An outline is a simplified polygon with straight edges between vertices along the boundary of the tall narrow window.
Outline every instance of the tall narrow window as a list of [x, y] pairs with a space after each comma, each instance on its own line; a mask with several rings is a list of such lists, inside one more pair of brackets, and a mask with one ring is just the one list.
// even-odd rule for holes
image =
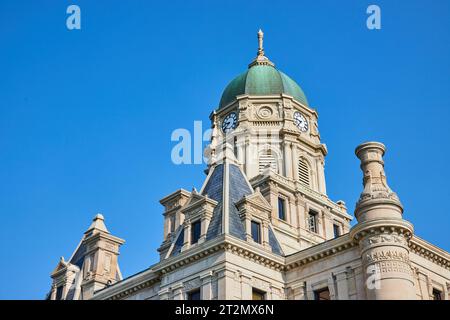
[[307, 186], [310, 186], [310, 178], [309, 167], [307, 162], [305, 159], [301, 158], [298, 163], [298, 171], [299, 179], [300, 183], [301, 183]]
[[278, 172], [278, 168], [277, 159], [275, 155], [272, 150], [268, 149], [259, 155], [259, 172], [262, 173], [268, 166], [276, 172]]
[[253, 240], [258, 243], [261, 243], [261, 228], [260, 223], [259, 223], [255, 221], [251, 221], [251, 235]]
[[253, 288], [252, 291], [252, 300], [265, 300], [266, 293], [263, 291], [256, 289]]
[[328, 288], [329, 287], [314, 291], [314, 299], [317, 300], [330, 300], [330, 293]]
[[197, 243], [200, 237], [201, 231], [201, 222], [202, 221], [198, 220], [191, 224], [191, 244], [193, 244]]
[[278, 215], [279, 219], [284, 220], [286, 220], [286, 203], [285, 199], [279, 197], [278, 200]]
[[435, 288], [433, 288], [433, 293], [432, 291], [433, 296], [433, 300], [442, 300], [442, 292], [439, 290]]
[[334, 238], [336, 238], [340, 236], [340, 226], [336, 224], [333, 224]]
[[63, 286], [58, 286], [56, 289], [56, 295], [55, 300], [62, 300], [62, 298]]
[[187, 300], [201, 300], [200, 289], [197, 289], [193, 290], [189, 292], [188, 292], [187, 296]]
[[317, 233], [317, 213], [311, 210], [309, 213], [308, 218], [308, 229], [312, 232]]

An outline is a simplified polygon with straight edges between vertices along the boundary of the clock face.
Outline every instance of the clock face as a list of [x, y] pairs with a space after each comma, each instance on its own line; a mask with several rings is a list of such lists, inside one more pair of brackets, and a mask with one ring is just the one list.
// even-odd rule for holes
[[223, 119], [222, 124], [222, 131], [225, 133], [227, 133], [233, 130], [237, 127], [237, 116], [235, 112], [231, 112]]
[[308, 129], [308, 122], [304, 116], [304, 115], [297, 111], [297, 112], [294, 113], [294, 124], [301, 130], [299, 131], [306, 132]]

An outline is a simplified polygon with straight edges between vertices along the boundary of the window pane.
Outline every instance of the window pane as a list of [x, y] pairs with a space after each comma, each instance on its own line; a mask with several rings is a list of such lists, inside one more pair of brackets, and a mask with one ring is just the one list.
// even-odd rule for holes
[[317, 218], [316, 220], [317, 215], [316, 212], [312, 211], [309, 212], [308, 222], [308, 226], [310, 231], [317, 233]]
[[197, 243], [200, 237], [201, 229], [201, 222], [199, 221], [195, 221], [197, 222], [192, 223], [191, 228], [191, 244]]
[[315, 300], [330, 300], [330, 293], [328, 288], [323, 288], [325, 289], [322, 289], [314, 291], [314, 294]]
[[255, 289], [253, 289], [252, 292], [252, 300], [265, 300], [265, 292]]
[[63, 286], [58, 286], [56, 290], [56, 295], [55, 300], [61, 300], [62, 298], [62, 296]]
[[336, 238], [340, 236], [340, 229], [338, 225], [334, 224], [333, 227], [334, 233], [334, 237]]
[[433, 300], [442, 300], [441, 291], [437, 290], [438, 289], [433, 289]]
[[254, 221], [252, 221], [251, 224], [251, 234], [254, 241], [258, 243], [261, 243], [260, 230], [260, 224]]
[[286, 220], [285, 207], [285, 200], [281, 198], [278, 198], [278, 213], [279, 219], [284, 220]]
[[188, 300], [201, 300], [200, 294], [200, 290], [198, 289], [196, 290], [194, 290], [188, 293]]

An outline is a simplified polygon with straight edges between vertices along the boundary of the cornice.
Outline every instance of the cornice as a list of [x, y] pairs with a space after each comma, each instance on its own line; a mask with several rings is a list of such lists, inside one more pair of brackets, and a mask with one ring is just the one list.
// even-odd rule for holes
[[293, 193], [297, 192], [304, 195], [310, 199], [318, 202], [322, 205], [330, 208], [333, 213], [345, 219], [353, 220], [353, 217], [347, 213], [342, 211], [339, 205], [335, 203], [324, 194], [320, 193], [309, 188], [308, 187], [280, 175], [272, 171], [270, 175], [259, 175], [249, 180], [253, 187], [254, 186], [267, 182], [267, 183], [271, 181], [274, 182], [281, 187]]
[[368, 235], [379, 233], [391, 233], [395, 232], [404, 235], [408, 241], [412, 237], [414, 230], [413, 225], [409, 222], [403, 219], [390, 219], [380, 218], [382, 219], [371, 220], [364, 222], [356, 224], [350, 231], [350, 235], [353, 239], [358, 240]]
[[138, 291], [151, 286], [156, 283], [160, 281], [160, 275], [153, 271], [152, 267], [114, 284], [112, 286], [106, 287], [96, 292], [92, 299], [95, 300], [114, 300], [121, 299]]
[[420, 256], [450, 271], [450, 254], [446, 251], [433, 245], [430, 243], [414, 235], [409, 242], [409, 247], [411, 251]]
[[285, 262], [285, 272], [295, 268], [306, 265], [310, 263], [315, 262], [353, 248], [359, 244], [351, 239], [349, 234], [346, 234], [338, 238], [321, 243], [298, 252], [286, 257]]
[[182, 188], [166, 196], [158, 201], [163, 205], [167, 202], [175, 199], [181, 195], [186, 197], [189, 198], [191, 194], [192, 193]]

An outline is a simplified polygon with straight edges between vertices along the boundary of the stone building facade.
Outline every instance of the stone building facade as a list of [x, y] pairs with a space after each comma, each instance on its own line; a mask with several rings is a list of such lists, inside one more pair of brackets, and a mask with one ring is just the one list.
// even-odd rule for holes
[[377, 142], [366, 142], [356, 148], [356, 156], [360, 159], [364, 186], [354, 212], [357, 222], [352, 228], [350, 224], [352, 218], [343, 201], [333, 201], [327, 196], [324, 167], [327, 148], [321, 141], [318, 126], [318, 114], [309, 104], [300, 86], [276, 67], [265, 55], [263, 47], [263, 33], [258, 33], [259, 50], [247, 71], [237, 77], [225, 88], [218, 108], [211, 113], [212, 133], [210, 145], [205, 152], [209, 159], [206, 178], [200, 191], [177, 190], [160, 201], [164, 208], [164, 239], [159, 249], [160, 261], [141, 272], [122, 280], [118, 262], [119, 248], [125, 241], [110, 234], [101, 215], [97, 215], [70, 259], [66, 261], [62, 257], [52, 275], [52, 286], [47, 299], [173, 299], [177, 300], [214, 299], [287, 299], [291, 300], [366, 299], [450, 299], [450, 257], [449, 253], [415, 236], [413, 225], [403, 218], [403, 207], [397, 195], [389, 188], [384, 169], [385, 146]]

